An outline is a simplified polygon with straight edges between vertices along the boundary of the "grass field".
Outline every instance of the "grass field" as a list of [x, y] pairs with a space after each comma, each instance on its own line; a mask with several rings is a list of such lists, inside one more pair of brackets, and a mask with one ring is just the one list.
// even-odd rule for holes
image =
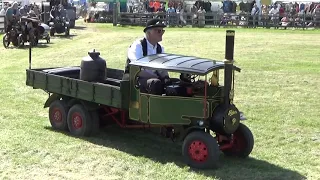
[[[235, 104], [244, 112], [249, 120], [245, 124], [250, 127], [255, 137], [255, 148], [247, 160], [227, 158], [221, 155], [221, 166], [217, 169], [204, 171], [191, 169], [183, 163], [181, 155], [181, 146], [152, 133], [135, 130], [124, 130], [117, 128], [104, 128], [98, 136], [87, 138], [77, 138], [51, 130], [48, 118], [48, 109], [42, 109], [47, 96], [42, 90], [35, 90], [25, 85], [25, 70], [28, 66], [28, 49], [5, 49], [0, 46], [0, 73], [1, 77], [0, 86], [0, 159], [0, 179], [149, 179], [155, 180], [166, 179], [218, 179], [279, 180], [320, 179], [320, 92], [320, 30], [282, 30], [236, 29], [235, 63], [243, 69], [236, 77]], [[131, 42], [142, 35], [142, 28], [114, 27], [104, 24], [83, 24], [78, 21], [78, 28], [71, 31], [72, 38], [54, 37], [48, 45], [44, 43], [33, 49], [32, 67], [47, 67], [80, 65], [82, 59], [90, 49], [96, 48], [107, 61], [107, 66], [123, 69], [126, 58], [126, 51]], [[217, 59], [224, 59], [225, 29], [174, 29], [168, 28], [164, 36], [163, 44], [166, 52]]]

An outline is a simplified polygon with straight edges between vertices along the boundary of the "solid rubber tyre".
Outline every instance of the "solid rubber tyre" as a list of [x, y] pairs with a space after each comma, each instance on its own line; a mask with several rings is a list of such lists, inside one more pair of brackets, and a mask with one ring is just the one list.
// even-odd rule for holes
[[8, 37], [8, 34], [5, 34], [3, 37], [3, 46], [6, 48], [8, 48], [10, 44], [10, 37]]
[[91, 110], [93, 111], [89, 111], [92, 121], [92, 128], [91, 135], [94, 135], [99, 133], [100, 124], [100, 120], [99, 115], [97, 110]]
[[247, 158], [252, 151], [254, 146], [254, 138], [252, 133], [250, 129], [245, 125], [241, 123], [240, 123], [238, 128], [233, 135], [234, 139], [234, 144], [232, 148], [230, 149], [223, 150], [223, 153], [227, 156], [234, 156], [242, 158]]
[[57, 130], [66, 131], [68, 130], [67, 120], [68, 108], [65, 101], [63, 100], [55, 100], [50, 104], [49, 111], [49, 120], [51, 125], [53, 129]]
[[199, 169], [207, 169], [216, 168], [218, 165], [219, 158], [220, 152], [218, 144], [215, 138], [213, 137], [208, 133], [201, 131], [194, 131], [189, 134], [188, 134], [184, 140], [182, 147], [182, 154], [184, 159], [186, 163], [187, 164], [191, 167]]
[[86, 110], [83, 105], [79, 104], [74, 104], [70, 109], [68, 113], [67, 120], [69, 130], [72, 135], [77, 136], [89, 136], [94, 132], [93, 129], [93, 121], [89, 111]]

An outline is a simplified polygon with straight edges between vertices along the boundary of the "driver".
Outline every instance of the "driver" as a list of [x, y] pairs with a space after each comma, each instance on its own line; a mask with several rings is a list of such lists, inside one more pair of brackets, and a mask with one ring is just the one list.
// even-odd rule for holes
[[[158, 43], [163, 40], [161, 39], [165, 31], [164, 28], [167, 26], [159, 19], [152, 19], [148, 21], [146, 26], [144, 30], [145, 35], [143, 39], [138, 39], [129, 47], [128, 52], [128, 56], [125, 70], [124, 79], [128, 79], [129, 69], [128, 64], [132, 61], [134, 61], [147, 55], [151, 55], [160, 53], [164, 53], [164, 48]], [[155, 94], [159, 95], [163, 93], [164, 88], [164, 84], [170, 80], [169, 76], [167, 71], [163, 71], [155, 70], [143, 69], [138, 75], [138, 82], [140, 85], [140, 91], [146, 93]], [[143, 49], [145, 49], [145, 54], [143, 50]]]
[[18, 4], [17, 2], [14, 2], [11, 7], [9, 7], [6, 11], [5, 17], [7, 29], [6, 27], [6, 33], [10, 31], [11, 30], [13, 25], [14, 25], [15, 22], [16, 24], [15, 20], [17, 20], [21, 17], [19, 17]]
[[66, 20], [68, 19], [67, 12], [63, 5], [61, 4], [59, 4], [58, 9], [60, 16], [60, 17], [62, 20], [64, 16]]
[[56, 6], [52, 6], [52, 7], [50, 11], [50, 17], [49, 22], [54, 22], [56, 17], [60, 16], [60, 14]]

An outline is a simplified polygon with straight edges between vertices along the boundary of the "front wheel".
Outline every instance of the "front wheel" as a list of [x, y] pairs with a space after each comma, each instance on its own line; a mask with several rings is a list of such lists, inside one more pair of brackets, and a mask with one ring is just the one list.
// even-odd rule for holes
[[187, 135], [185, 139], [184, 140], [182, 148], [182, 154], [186, 163], [191, 167], [201, 169], [216, 168], [218, 164], [220, 151], [216, 139], [209, 134], [205, 132], [201, 131], [194, 131]]
[[252, 152], [254, 145], [254, 138], [252, 133], [249, 128], [245, 125], [240, 123], [238, 128], [233, 135], [233, 143], [231, 148], [229, 149], [223, 150], [223, 153], [227, 156], [234, 156], [244, 158], [248, 157], [251, 152]]

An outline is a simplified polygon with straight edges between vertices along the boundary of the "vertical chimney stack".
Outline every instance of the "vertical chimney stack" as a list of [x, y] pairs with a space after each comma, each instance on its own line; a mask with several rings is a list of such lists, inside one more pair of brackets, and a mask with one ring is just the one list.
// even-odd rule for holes
[[230, 94], [232, 83], [233, 70], [234, 54], [234, 45], [235, 31], [233, 30], [227, 30], [226, 32], [226, 36], [225, 55], [225, 59], [224, 64], [225, 62], [224, 79], [224, 102], [226, 106], [229, 106], [230, 104]]

